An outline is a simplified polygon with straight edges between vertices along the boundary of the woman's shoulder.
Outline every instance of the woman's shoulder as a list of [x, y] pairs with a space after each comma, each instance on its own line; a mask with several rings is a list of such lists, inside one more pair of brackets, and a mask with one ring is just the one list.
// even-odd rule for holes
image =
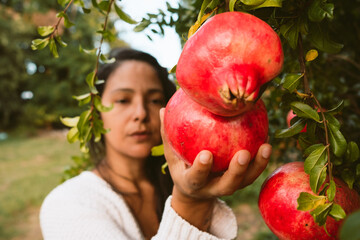
[[42, 208], [52, 208], [56, 206], [60, 208], [60, 206], [67, 207], [74, 206], [93, 207], [97, 207], [97, 208], [103, 205], [98, 203], [105, 202], [117, 202], [120, 196], [114, 192], [108, 184], [102, 179], [96, 175], [92, 172], [88, 171], [81, 172], [81, 174], [66, 181], [56, 187], [47, 195], [42, 204]]

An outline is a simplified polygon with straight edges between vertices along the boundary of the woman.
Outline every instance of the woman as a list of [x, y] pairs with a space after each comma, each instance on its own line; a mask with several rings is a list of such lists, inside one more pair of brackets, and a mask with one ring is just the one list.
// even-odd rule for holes
[[[55, 188], [45, 199], [40, 212], [40, 222], [44, 239], [119, 239], [123, 240], [142, 239], [231, 239], [236, 237], [237, 229], [235, 217], [230, 208], [216, 198], [229, 194], [253, 182], [265, 168], [271, 153], [271, 146], [265, 143], [260, 149], [255, 160], [250, 164], [250, 155], [248, 151], [242, 150], [235, 154], [228, 170], [222, 176], [209, 177], [213, 155], [208, 151], [201, 151], [195, 159], [193, 166], [188, 166], [172, 151], [162, 133], [163, 107], [175, 91], [175, 87], [168, 79], [167, 73], [151, 55], [131, 49], [114, 49], [110, 55], [116, 59], [115, 63], [103, 65], [99, 70], [98, 77], [105, 80], [104, 86], [98, 87], [104, 106], [113, 105], [113, 110], [100, 114], [105, 128], [110, 130], [99, 144], [92, 142], [90, 146], [92, 159], [95, 160], [95, 170], [86, 171]], [[164, 143], [165, 155], [171, 174], [161, 174], [161, 165], [165, 162], [164, 158], [157, 158], [150, 155], [152, 147], [160, 144]]]

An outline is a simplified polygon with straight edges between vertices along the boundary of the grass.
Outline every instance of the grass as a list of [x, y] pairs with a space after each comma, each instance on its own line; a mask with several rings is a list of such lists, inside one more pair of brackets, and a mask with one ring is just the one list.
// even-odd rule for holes
[[[1, 193], [0, 198], [0, 239], [26, 239], [26, 235], [31, 231], [39, 233], [39, 226], [38, 219], [30, 219], [31, 215], [37, 214], [39, 208], [44, 198], [50, 190], [60, 183], [61, 177], [65, 166], [71, 164], [71, 155], [78, 155], [78, 146], [69, 144], [63, 135], [46, 134], [39, 136], [30, 138], [22, 137], [10, 137], [6, 140], [0, 142], [0, 189]], [[41, 235], [36, 237], [41, 240]]]

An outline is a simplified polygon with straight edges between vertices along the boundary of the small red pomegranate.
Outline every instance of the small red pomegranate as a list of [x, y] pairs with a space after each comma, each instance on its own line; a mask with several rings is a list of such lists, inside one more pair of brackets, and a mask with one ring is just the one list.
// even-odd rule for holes
[[[264, 183], [261, 190], [258, 203], [260, 211], [265, 222], [276, 236], [281, 240], [305, 240], [314, 239], [319, 240], [338, 239], [338, 231], [342, 221], [337, 221], [329, 216], [326, 221], [326, 228], [330, 236], [325, 232], [324, 227], [316, 224], [308, 211], [303, 211], [297, 210], [297, 200], [301, 192], [305, 192], [313, 194], [310, 188], [309, 179], [309, 175], [304, 172], [304, 162], [292, 162], [284, 165], [275, 170]], [[360, 208], [360, 196], [355, 190], [349, 189], [347, 185], [339, 179], [334, 178], [336, 185], [336, 190], [335, 203], [339, 204], [345, 211], [347, 215]]]
[[173, 96], [168, 103], [165, 110], [164, 121], [165, 135], [173, 148], [185, 162], [191, 165], [197, 154], [202, 150], [209, 150], [214, 155], [212, 171], [217, 172], [223, 171], [227, 169], [232, 157], [238, 150], [245, 149], [249, 151], [253, 159], [262, 143], [266, 142], [268, 131], [268, 124], [267, 113], [263, 102], [259, 100], [247, 111], [240, 115], [233, 117], [223, 117], [212, 113], [188, 97], [186, 93], [180, 88]]
[[271, 80], [280, 73], [283, 62], [283, 52], [279, 36], [276, 33], [267, 23], [256, 17], [247, 13], [235, 12], [227, 12], [216, 15], [205, 22], [202, 26], [194, 35], [189, 38], [184, 47], [178, 62], [177, 67], [176, 74], [179, 84], [190, 97], [195, 101], [206, 107], [213, 113], [223, 116], [235, 116], [245, 111], [244, 107], [248, 101], [252, 101], [257, 98], [259, 91], [261, 85]]

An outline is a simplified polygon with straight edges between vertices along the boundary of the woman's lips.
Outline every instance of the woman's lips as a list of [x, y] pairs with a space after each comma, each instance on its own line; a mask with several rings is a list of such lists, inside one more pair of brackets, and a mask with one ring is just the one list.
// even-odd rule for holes
[[151, 132], [145, 131], [137, 131], [139, 132], [135, 132], [129, 135], [131, 136], [131, 137], [138, 141], [143, 141], [149, 139], [151, 134], [149, 133]]

